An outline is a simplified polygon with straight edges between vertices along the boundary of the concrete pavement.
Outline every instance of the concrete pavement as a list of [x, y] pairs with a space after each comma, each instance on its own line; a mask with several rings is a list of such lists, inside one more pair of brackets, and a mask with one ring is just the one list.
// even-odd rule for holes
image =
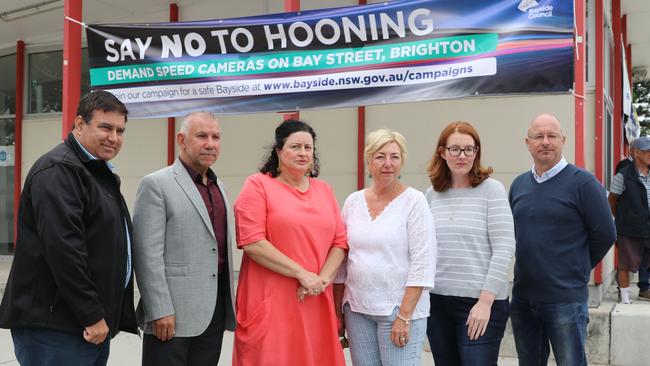
[[[111, 341], [111, 351], [108, 364], [110, 366], [139, 366], [141, 358], [141, 341], [139, 337], [135, 335], [122, 333]], [[17, 366], [19, 365], [15, 358], [10, 333], [8, 330], [2, 329], [0, 332], [0, 366]], [[233, 336], [233, 332], [226, 332], [223, 346], [221, 359], [218, 366], [224, 366], [231, 365], [232, 354]], [[434, 366], [430, 352], [424, 352], [422, 358], [421, 366]], [[513, 358], [504, 358], [499, 361], [499, 365], [510, 366], [517, 365], [517, 360]], [[352, 365], [349, 354], [346, 350], [346, 360], [348, 365]]]

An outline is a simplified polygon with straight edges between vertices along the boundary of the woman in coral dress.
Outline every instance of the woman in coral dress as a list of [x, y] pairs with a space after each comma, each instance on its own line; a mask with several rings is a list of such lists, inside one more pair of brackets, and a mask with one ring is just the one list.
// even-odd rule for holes
[[318, 162], [315, 152], [315, 133], [310, 126], [301, 121], [289, 120], [282, 123], [275, 131], [275, 143], [265, 164], [260, 171], [247, 179], [235, 204], [238, 246], [244, 250], [236, 301], [237, 323], [232, 365], [298, 365], [302, 366], [315, 365], [331, 366], [346, 365], [337, 334], [337, 318], [334, 310], [331, 283], [345, 255], [347, 244], [345, 231], [333, 191], [328, 184], [315, 178], [318, 174]]

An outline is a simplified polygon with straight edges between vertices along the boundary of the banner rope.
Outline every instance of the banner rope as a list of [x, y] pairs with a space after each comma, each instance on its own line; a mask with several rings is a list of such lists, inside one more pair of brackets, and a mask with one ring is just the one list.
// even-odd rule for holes
[[586, 100], [586, 97], [583, 95], [576, 94], [574, 89], [570, 89], [571, 94], [576, 97], [580, 98], [584, 100]]
[[80, 25], [81, 26], [85, 28], [89, 28], [88, 27], [85, 22], [81, 22], [68, 16], [63, 17], [67, 20]]

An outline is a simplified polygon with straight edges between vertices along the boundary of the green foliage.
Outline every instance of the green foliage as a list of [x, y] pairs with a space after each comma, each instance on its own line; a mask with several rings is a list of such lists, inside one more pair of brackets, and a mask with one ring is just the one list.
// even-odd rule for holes
[[633, 83], [633, 105], [636, 111], [639, 123], [641, 127], [641, 135], [650, 135], [650, 80], [646, 80]]

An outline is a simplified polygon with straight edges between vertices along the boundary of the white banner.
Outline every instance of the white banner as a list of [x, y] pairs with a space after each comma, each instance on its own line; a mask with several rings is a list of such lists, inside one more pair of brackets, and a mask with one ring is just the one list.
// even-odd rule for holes
[[627, 67], [625, 48], [624, 44], [622, 48], [623, 66], [623, 90], [622, 88], [623, 96], [623, 113], [628, 116], [631, 116], [632, 112], [632, 103], [633, 103], [631, 86], [629, 80], [629, 71]]
[[152, 102], [187, 99], [222, 98], [244, 96], [295, 93], [310, 91], [321, 91], [378, 87], [411, 85], [471, 77], [496, 75], [497, 71], [497, 65], [496, 58], [486, 58], [464, 62], [447, 64], [412, 67], [391, 68], [337, 73], [322, 75], [297, 76], [259, 79], [247, 79], [211, 82], [152, 86], [112, 89], [107, 89], [125, 103], [133, 103]]

